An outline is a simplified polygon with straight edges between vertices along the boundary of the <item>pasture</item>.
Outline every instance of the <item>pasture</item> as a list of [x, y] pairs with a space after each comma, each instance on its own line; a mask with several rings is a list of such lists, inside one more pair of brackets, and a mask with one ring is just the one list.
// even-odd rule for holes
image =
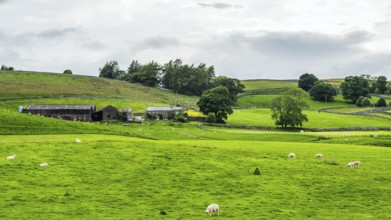
[[[31, 135], [27, 136], [3, 136], [0, 140], [0, 154], [3, 158], [0, 162], [1, 171], [0, 192], [1, 218], [64, 219], [159, 219], [164, 217], [170, 219], [203, 219], [205, 207], [214, 201], [221, 206], [221, 219], [341, 219], [386, 219], [391, 218], [389, 211], [391, 207], [391, 148], [385, 148], [336, 144], [329, 144], [247, 141], [207, 141], [203, 140], [179, 141], [156, 141], [118, 136], [96, 135]], [[345, 163], [359, 159], [363, 166], [356, 168], [346, 168]], [[18, 157], [13, 161], [7, 161], [4, 157], [15, 153]], [[288, 152], [295, 152], [298, 159], [287, 159]], [[313, 157], [317, 153], [323, 153], [326, 157], [322, 160]], [[256, 166], [261, 170], [261, 176], [252, 175]], [[38, 166], [41, 162], [47, 162], [50, 166], [46, 169]], [[168, 214], [164, 216], [159, 214], [162, 209]], [[76, 138], [80, 139], [82, 143], [75, 143]]]

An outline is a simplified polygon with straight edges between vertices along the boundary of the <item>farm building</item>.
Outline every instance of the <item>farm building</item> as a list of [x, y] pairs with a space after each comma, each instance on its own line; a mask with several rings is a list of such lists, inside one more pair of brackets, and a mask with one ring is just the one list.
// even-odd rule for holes
[[21, 111], [25, 113], [45, 116], [48, 117], [58, 118], [67, 120], [90, 121], [92, 120], [91, 116], [96, 110], [96, 106], [94, 105], [29, 105]]
[[161, 119], [165, 120], [171, 118], [169, 117], [176, 118], [177, 115], [183, 111], [183, 108], [181, 107], [174, 107], [171, 106], [167, 107], [147, 107], [146, 111], [146, 115], [150, 118]]
[[98, 111], [92, 114], [92, 120], [95, 121], [110, 120], [114, 120], [131, 121], [133, 116], [133, 113], [131, 108], [127, 108], [118, 110], [118, 109], [110, 105], [106, 107], [101, 109]]

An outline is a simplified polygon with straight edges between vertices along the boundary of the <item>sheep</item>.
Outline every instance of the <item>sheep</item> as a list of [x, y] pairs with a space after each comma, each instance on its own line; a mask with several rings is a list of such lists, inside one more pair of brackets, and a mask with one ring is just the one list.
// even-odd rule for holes
[[39, 167], [48, 168], [48, 163], [43, 163], [39, 165], [41, 166]]
[[359, 167], [361, 164], [361, 162], [359, 161], [355, 161], [351, 163], [355, 164], [353, 165]]
[[210, 214], [209, 215], [209, 216], [213, 215], [217, 215], [215, 214], [219, 215], [219, 208], [218, 204], [212, 204], [208, 206], [205, 212], [206, 215]]
[[8, 155], [7, 160], [14, 160], [16, 157], [16, 155], [11, 155], [13, 156], [9, 156]]
[[323, 158], [323, 154], [319, 153], [314, 156], [317, 158]]
[[76, 142], [79, 143], [82, 141], [80, 139], [76, 139]]
[[290, 158], [296, 158], [296, 154], [294, 153], [289, 153], [288, 156]]
[[350, 163], [347, 163], [346, 167], [354, 168], [353, 167], [355, 166], [353, 162], [348, 162]]

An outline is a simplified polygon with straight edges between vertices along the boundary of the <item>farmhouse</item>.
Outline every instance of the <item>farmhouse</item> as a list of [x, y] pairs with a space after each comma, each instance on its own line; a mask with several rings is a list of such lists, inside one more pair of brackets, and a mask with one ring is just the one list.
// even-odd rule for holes
[[21, 111], [25, 113], [45, 116], [48, 117], [58, 118], [67, 120], [90, 121], [92, 120], [91, 116], [96, 110], [96, 106], [94, 105], [29, 105]]
[[165, 120], [171, 118], [176, 118], [177, 115], [183, 111], [183, 108], [181, 107], [175, 107], [171, 106], [167, 107], [147, 107], [146, 111], [146, 115], [150, 118], [161, 119]]
[[118, 110], [118, 109], [110, 105], [106, 106], [108, 107], [103, 108], [96, 112], [92, 114], [92, 120], [95, 121], [110, 120], [114, 120], [131, 121], [133, 116], [133, 113], [131, 108], [127, 108]]

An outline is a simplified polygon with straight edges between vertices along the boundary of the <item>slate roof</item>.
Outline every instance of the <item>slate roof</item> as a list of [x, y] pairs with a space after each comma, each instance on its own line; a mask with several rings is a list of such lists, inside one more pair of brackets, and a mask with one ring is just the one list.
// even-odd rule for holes
[[91, 108], [94, 110], [96, 109], [96, 105], [28, 105], [26, 108], [26, 109], [31, 110], [90, 110]]
[[147, 107], [146, 111], [148, 112], [161, 111], [181, 111], [182, 109], [182, 107]]

